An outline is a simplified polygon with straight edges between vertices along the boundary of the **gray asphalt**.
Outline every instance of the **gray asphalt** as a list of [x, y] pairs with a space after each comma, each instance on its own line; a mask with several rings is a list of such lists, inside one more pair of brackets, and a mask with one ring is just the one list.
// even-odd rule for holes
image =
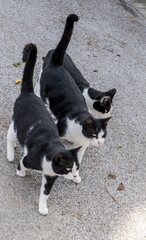
[[[145, 205], [145, 137], [146, 129], [145, 125], [146, 113], [146, 54], [145, 50], [146, 38], [146, 20], [139, 12], [130, 5], [126, 4], [123, 0], [105, 0], [65, 1], [29, 0], [25, 1], [13, 0], [0, 0], [0, 79], [1, 83], [0, 92], [0, 137], [0, 176], [0, 240], [59, 240], [135, 240], [141, 240], [146, 238]], [[113, 116], [108, 127], [108, 135], [104, 144], [101, 148], [90, 147], [86, 151], [80, 171], [82, 179], [81, 185], [77, 185], [72, 182], [61, 178], [57, 180], [51, 193], [48, 202], [49, 214], [45, 217], [38, 214], [38, 205], [41, 177], [38, 173], [29, 173], [27, 177], [23, 179], [16, 176], [16, 166], [22, 154], [22, 148], [18, 145], [16, 149], [16, 160], [10, 164], [6, 159], [6, 136], [13, 110], [13, 104], [20, 91], [20, 85], [15, 85], [14, 80], [22, 77], [23, 64], [17, 68], [13, 67], [13, 62], [21, 62], [22, 50], [25, 44], [32, 42], [38, 46], [38, 60], [36, 66], [34, 78], [36, 82], [41, 65], [41, 57], [45, 55], [49, 49], [54, 48], [60, 39], [63, 29], [66, 16], [71, 13], [76, 13], [81, 18], [75, 25], [73, 36], [68, 51], [80, 70], [93, 87], [103, 91], [114, 87], [118, 90], [114, 100], [114, 107]], [[118, 191], [118, 187], [121, 181], [124, 185], [124, 190]], [[94, 72], [95, 68], [99, 72]], [[119, 144], [123, 146], [119, 149]]]

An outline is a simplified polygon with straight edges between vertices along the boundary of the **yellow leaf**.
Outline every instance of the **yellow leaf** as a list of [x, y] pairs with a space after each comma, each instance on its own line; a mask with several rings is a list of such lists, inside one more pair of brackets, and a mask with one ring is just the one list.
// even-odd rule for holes
[[22, 81], [22, 79], [16, 79], [15, 82], [15, 84], [21, 83]]

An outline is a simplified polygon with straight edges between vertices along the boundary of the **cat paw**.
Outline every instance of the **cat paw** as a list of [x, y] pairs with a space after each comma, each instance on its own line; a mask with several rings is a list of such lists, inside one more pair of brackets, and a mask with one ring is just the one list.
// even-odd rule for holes
[[7, 159], [9, 162], [13, 162], [14, 160], [14, 154], [9, 155], [8, 153], [7, 155]]
[[48, 213], [48, 209], [45, 207], [39, 207], [39, 213], [42, 215], [47, 215]]
[[79, 177], [77, 177], [73, 179], [73, 183], [74, 182], [79, 184], [81, 182], [81, 178]]
[[17, 174], [17, 175], [21, 177], [25, 177], [26, 175], [26, 171], [18, 170], [18, 168], [16, 172]]

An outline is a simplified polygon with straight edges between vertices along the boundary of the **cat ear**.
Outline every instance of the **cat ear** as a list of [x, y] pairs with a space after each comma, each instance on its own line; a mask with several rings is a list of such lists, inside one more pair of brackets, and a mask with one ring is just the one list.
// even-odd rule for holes
[[116, 93], [116, 89], [114, 88], [110, 90], [107, 92], [110, 96], [111, 98], [112, 99]]
[[65, 164], [66, 160], [66, 155], [63, 153], [59, 153], [55, 155], [54, 160], [54, 161], [56, 164], [61, 166]]
[[110, 117], [108, 118], [101, 119], [101, 121], [104, 125], [106, 128], [108, 121], [112, 118]]
[[86, 118], [83, 122], [83, 126], [87, 126], [92, 125], [90, 126], [95, 125], [96, 125], [93, 117], [90, 117]]
[[103, 105], [107, 104], [106, 103], [111, 101], [111, 97], [109, 96], [105, 96], [100, 99], [100, 103]]
[[82, 146], [72, 149], [69, 150], [75, 158], [76, 156], [77, 158], [77, 154], [79, 150], [80, 150]]
[[87, 131], [94, 130], [92, 131], [96, 130], [96, 123], [93, 117], [89, 117], [87, 118], [83, 121], [82, 126], [83, 131]]

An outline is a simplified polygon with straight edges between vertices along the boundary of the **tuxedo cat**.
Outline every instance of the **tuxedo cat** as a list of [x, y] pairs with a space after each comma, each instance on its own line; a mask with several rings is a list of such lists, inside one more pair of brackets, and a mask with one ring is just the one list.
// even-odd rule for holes
[[111, 112], [113, 108], [112, 105], [112, 101], [114, 96], [116, 92], [116, 90], [115, 88], [110, 90], [106, 92], [102, 92], [90, 87], [90, 85], [82, 75], [81, 73], [72, 60], [70, 56], [66, 53], [65, 52], [63, 63], [64, 68], [69, 72], [72, 77], [82, 93], [86, 101], [86, 103], [88, 107], [91, 111], [99, 114], [102, 118], [106, 118], [111, 116]]
[[82, 146], [78, 153], [79, 162], [80, 164], [85, 150], [89, 144], [93, 145], [98, 146], [102, 145], [106, 136], [106, 129], [107, 123], [110, 118], [102, 119], [97, 119], [93, 118], [89, 112], [84, 98], [75, 82], [70, 74], [63, 66], [64, 55], [70, 40], [72, 33], [75, 20], [78, 21], [78, 16], [71, 14], [67, 18], [64, 32], [60, 41], [55, 50], [50, 50], [44, 60], [43, 67], [40, 74], [40, 81], [38, 82], [36, 87], [37, 93], [42, 98], [45, 103], [48, 103], [50, 109], [55, 116], [57, 120], [57, 124], [59, 135], [66, 138], [70, 141], [74, 143], [75, 146]]
[[24, 47], [23, 53], [23, 60], [26, 64], [24, 70], [20, 96], [17, 99], [14, 105], [14, 111], [11, 124], [8, 131], [7, 138], [7, 158], [11, 163], [14, 159], [14, 143], [17, 137], [19, 143], [24, 147], [24, 154], [18, 165], [17, 172], [18, 176], [24, 177], [27, 170], [34, 170], [42, 172], [42, 184], [40, 193], [39, 206], [39, 210], [40, 214], [46, 215], [48, 213], [47, 204], [47, 200], [50, 192], [55, 180], [59, 176], [72, 180], [77, 183], [79, 183], [80, 179], [78, 171], [79, 167], [79, 163], [77, 157], [77, 153], [79, 148], [68, 150], [67, 151], [61, 142], [59, 137], [57, 128], [46, 108], [42, 100], [34, 94], [33, 89], [33, 80], [32, 82], [34, 68], [37, 56], [37, 47], [33, 44], [29, 44]]

